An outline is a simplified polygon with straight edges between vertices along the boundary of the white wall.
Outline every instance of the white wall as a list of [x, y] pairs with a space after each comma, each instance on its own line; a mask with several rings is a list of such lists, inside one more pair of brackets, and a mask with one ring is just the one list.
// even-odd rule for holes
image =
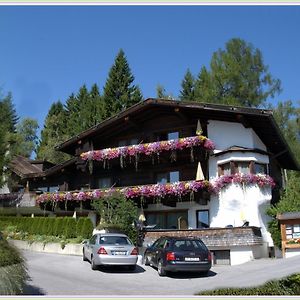
[[285, 258], [293, 257], [295, 256], [300, 255], [300, 249], [286, 249]]
[[251, 128], [245, 128], [242, 124], [238, 123], [228, 122], [221, 121], [209, 120], [209, 123], [207, 127], [208, 132], [208, 136], [215, 144], [217, 150], [224, 150], [234, 145], [241, 146], [249, 148], [258, 148], [267, 151], [265, 146], [256, 134]]

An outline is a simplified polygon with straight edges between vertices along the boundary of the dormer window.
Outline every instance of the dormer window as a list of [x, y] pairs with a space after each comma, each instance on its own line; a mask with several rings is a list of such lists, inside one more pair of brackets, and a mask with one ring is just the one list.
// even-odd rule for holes
[[268, 174], [268, 169], [267, 164], [259, 163], [252, 161], [232, 161], [221, 164], [218, 165], [218, 174], [219, 176], [226, 175], [233, 175], [238, 173], [243, 174]]

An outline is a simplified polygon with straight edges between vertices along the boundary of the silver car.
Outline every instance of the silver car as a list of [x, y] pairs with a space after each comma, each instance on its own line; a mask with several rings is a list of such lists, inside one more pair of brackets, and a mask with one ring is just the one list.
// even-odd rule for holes
[[119, 266], [127, 266], [131, 270], [135, 270], [138, 257], [138, 248], [136, 248], [130, 240], [125, 234], [113, 233], [105, 233], [101, 234], [99, 233], [92, 236], [88, 241], [84, 243], [83, 250], [83, 260], [85, 261], [89, 260], [91, 262], [91, 266], [92, 270], [96, 270], [100, 266], [110, 266], [114, 265]]

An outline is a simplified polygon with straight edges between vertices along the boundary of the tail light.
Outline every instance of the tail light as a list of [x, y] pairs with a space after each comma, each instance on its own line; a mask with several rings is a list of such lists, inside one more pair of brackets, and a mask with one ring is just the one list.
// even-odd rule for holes
[[208, 261], [211, 261], [212, 260], [212, 256], [210, 251], [208, 251]]
[[135, 247], [132, 251], [130, 255], [138, 255], [138, 249]]
[[173, 252], [167, 252], [166, 256], [166, 260], [169, 261], [174, 261], [175, 259], [175, 253]]
[[108, 255], [106, 254], [108, 254], [104, 247], [100, 247], [97, 253], [100, 254]]

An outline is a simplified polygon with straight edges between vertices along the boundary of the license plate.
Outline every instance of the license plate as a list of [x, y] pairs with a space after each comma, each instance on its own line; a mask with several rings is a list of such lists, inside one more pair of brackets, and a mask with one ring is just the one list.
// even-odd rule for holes
[[112, 251], [112, 255], [126, 255], [126, 252], [124, 251]]
[[185, 261], [198, 261], [201, 260], [197, 257], [185, 257]]

